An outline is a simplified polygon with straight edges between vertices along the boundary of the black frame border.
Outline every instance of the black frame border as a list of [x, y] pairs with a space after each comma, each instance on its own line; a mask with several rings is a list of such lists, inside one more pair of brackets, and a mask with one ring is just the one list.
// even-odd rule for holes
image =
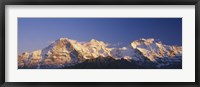
[[[0, 56], [0, 86], [3, 87], [26, 87], [28, 86], [32, 87], [36, 86], [41, 87], [64, 87], [69, 86], [73, 87], [82, 86], [97, 86], [101, 87], [103, 86], [107, 87], [114, 86], [119, 87], [123, 86], [130, 87], [134, 86], [137, 87], [158, 87], [162, 86], [169, 87], [169, 86], [174, 87], [200, 87], [200, 80], [199, 82], [200, 72], [200, 62], [199, 57], [200, 57], [198, 53], [200, 48], [199, 49], [199, 44], [200, 40], [198, 40], [200, 36], [199, 33], [200, 33], [199, 28], [200, 30], [200, 0], [0, 0], [0, 26], [0, 51], [1, 49]], [[195, 5], [195, 54], [195, 82], [5, 82], [5, 15], [5, 6], [8, 5]]]

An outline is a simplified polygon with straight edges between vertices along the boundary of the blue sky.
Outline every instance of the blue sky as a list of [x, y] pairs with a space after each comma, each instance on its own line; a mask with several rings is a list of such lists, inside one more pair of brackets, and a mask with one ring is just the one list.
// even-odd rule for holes
[[154, 38], [161, 41], [165, 44], [172, 45], [177, 45], [181, 46], [182, 44], [182, 18], [18, 18], [18, 52], [21, 53], [26, 51], [30, 52], [35, 50], [42, 49], [50, 44], [50, 42], [54, 41], [62, 37], [64, 37], [72, 39], [79, 41], [88, 41], [92, 39], [102, 40], [102, 41], [113, 44], [121, 43], [121, 45], [127, 45], [131, 43], [132, 41], [137, 40], [143, 38]]

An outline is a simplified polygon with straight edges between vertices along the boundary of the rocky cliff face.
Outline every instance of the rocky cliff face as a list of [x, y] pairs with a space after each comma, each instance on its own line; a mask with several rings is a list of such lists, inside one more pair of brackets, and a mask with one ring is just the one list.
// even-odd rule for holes
[[[107, 46], [109, 45], [104, 42], [93, 39], [88, 42], [77, 42], [77, 41], [66, 38], [60, 38], [51, 44], [47, 47], [41, 50], [34, 51], [30, 53], [26, 52], [22, 53], [23, 54], [18, 55], [18, 67], [21, 68], [64, 68], [76, 66], [82, 64], [88, 64], [88, 62], [93, 60], [94, 64], [93, 65], [99, 61], [100, 60], [104, 62], [102, 63], [108, 62], [115, 61], [124, 61], [133, 63], [134, 62], [136, 64], [131, 64], [131, 66], [136, 66], [145, 67], [153, 65], [154, 66], [158, 68], [164, 66], [168, 66], [173, 63], [176, 63], [177, 61], [182, 63], [181, 59], [182, 53], [182, 47], [178, 46], [171, 46], [163, 44], [160, 42], [158, 42], [151, 38], [149, 39], [142, 39], [134, 41], [128, 46], [120, 48], [110, 48]], [[97, 65], [100, 66], [102, 65]]]

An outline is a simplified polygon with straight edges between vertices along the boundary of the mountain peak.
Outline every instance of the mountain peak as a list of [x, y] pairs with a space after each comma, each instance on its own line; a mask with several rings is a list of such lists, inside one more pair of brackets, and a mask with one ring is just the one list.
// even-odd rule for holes
[[137, 40], [132, 42], [131, 45], [133, 48], [137, 48], [138, 46], [142, 46], [143, 45], [147, 46], [151, 44], [156, 43], [154, 39], [154, 38], [145, 39], [143, 38], [139, 40]]
[[154, 42], [154, 38], [150, 38], [146, 39], [142, 38], [141, 40], [145, 42], [152, 43]]
[[59, 40], [68, 40], [68, 38], [59, 38]]
[[52, 46], [61, 45], [65, 45], [69, 43], [69, 44], [76, 43], [78, 41], [67, 38], [60, 38], [58, 39], [50, 45]]
[[87, 44], [94, 45], [98, 46], [96, 45], [101, 46], [106, 46], [104, 47], [108, 46], [108, 44], [102, 41], [94, 39], [91, 39], [89, 43]]
[[152, 38], [146, 39], [142, 38], [144, 39], [137, 40], [132, 42], [131, 45], [134, 49], [138, 49], [144, 56], [148, 58], [152, 61], [155, 61], [155, 58], [171, 57], [177, 56], [181, 54], [182, 54], [182, 50], [181, 47], [175, 46], [171, 46], [162, 44], [162, 42], [160, 41], [156, 41]]
[[91, 39], [90, 42], [97, 42], [99, 40], [93, 39]]
[[103, 41], [95, 40], [97, 39], [92, 39], [91, 38], [90, 43], [101, 43]]
[[56, 42], [62, 42], [65, 41], [63, 42], [70, 41], [72, 40], [68, 38], [67, 38], [60, 38], [55, 41]]
[[101, 42], [105, 43], [104, 42], [99, 40], [93, 39], [91, 39], [90, 42], [99, 43], [103, 43]]

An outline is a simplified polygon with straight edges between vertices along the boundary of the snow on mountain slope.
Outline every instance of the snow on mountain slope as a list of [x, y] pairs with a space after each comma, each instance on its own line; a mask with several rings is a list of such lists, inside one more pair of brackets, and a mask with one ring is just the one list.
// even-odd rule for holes
[[[30, 56], [26, 54], [28, 54], [29, 53], [23, 54], [22, 53], [19, 57], [19, 63], [21, 62], [22, 62], [22, 64], [18, 66], [22, 66], [24, 62], [25, 63], [27, 63], [32, 66], [36, 64], [49, 65], [56, 65], [61, 66], [75, 64], [83, 61], [86, 59], [96, 58], [100, 56], [105, 57], [112, 55], [110, 54], [110, 50], [112, 49], [107, 48], [107, 44], [101, 41], [100, 41], [93, 39], [91, 41], [87, 42], [77, 42], [77, 41], [66, 38], [60, 38], [53, 43], [47, 47], [41, 50], [35, 51], [32, 52]], [[21, 60], [23, 59], [25, 60], [27, 57], [27, 55], [29, 60], [24, 61]]]
[[117, 60], [122, 58], [128, 61], [132, 61], [143, 62], [147, 61], [148, 59], [153, 62], [158, 63], [160, 63], [158, 59], [156, 58], [172, 58], [178, 56], [182, 56], [182, 47], [165, 45], [160, 42], [156, 42], [153, 38], [147, 39], [142, 39], [134, 41], [128, 46], [120, 48], [109, 48], [107, 44], [102, 41], [100, 41], [93, 39], [87, 42], [77, 42], [76, 40], [72, 40], [67, 38], [60, 38], [51, 44], [47, 47], [41, 50], [34, 51], [30, 53], [26, 52], [22, 54], [18, 55], [18, 66], [21, 67], [25, 67], [23, 66], [30, 67], [38, 67], [36, 68], [45, 67], [52, 67], [56, 68], [60, 67], [69, 66], [84, 62], [85, 60], [98, 58], [107, 57], [111, 57]]
[[182, 54], [182, 47], [176, 46], [171, 46], [162, 44], [162, 42], [157, 42], [152, 38], [148, 39], [143, 39], [137, 40], [132, 42], [131, 45], [134, 49], [138, 49], [141, 53], [142, 52], [143, 55], [148, 58], [152, 61], [155, 61], [155, 58], [160, 58], [167, 57], [171, 58], [177, 56], [181, 56]]

